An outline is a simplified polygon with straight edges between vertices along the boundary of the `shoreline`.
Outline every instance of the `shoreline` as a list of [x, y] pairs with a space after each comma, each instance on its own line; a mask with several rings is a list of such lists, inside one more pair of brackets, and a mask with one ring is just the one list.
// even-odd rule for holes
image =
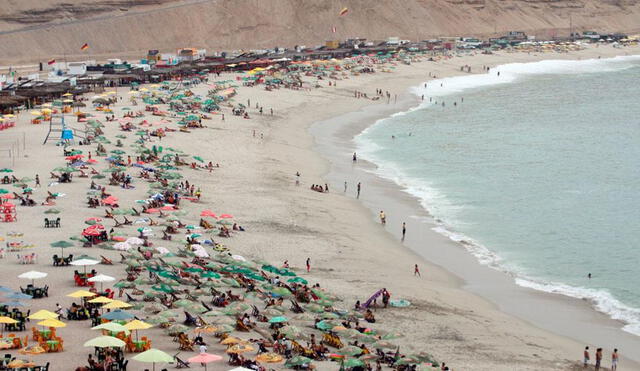
[[[389, 225], [399, 226], [396, 215], [414, 215], [415, 201], [406, 194], [398, 193], [382, 180], [366, 180], [360, 201], [354, 199], [352, 181], [346, 198], [342, 192], [342, 178], [331, 184], [331, 193], [320, 193], [309, 190], [311, 184], [323, 183], [333, 166], [317, 149], [309, 128], [318, 122], [357, 120], [360, 114], [369, 115], [361, 124], [366, 125], [377, 115], [387, 115], [412, 102], [408, 88], [422, 82], [428, 71], [436, 71], [439, 76], [458, 74], [460, 64], [489, 65], [553, 57], [577, 58], [604, 53], [624, 53], [639, 49], [595, 48], [568, 54], [541, 54], [534, 56], [518, 53], [456, 57], [436, 62], [425, 61], [408, 66], [399, 65], [394, 73], [383, 72], [338, 80], [335, 87], [320, 79], [318, 89], [268, 91], [259, 87], [238, 86], [236, 102], [248, 103], [251, 120], [232, 115], [229, 107], [223, 106], [224, 122], [218, 114], [202, 122], [207, 126], [188, 133], [174, 132], [160, 142], [156, 138], [148, 143], [191, 152], [198, 149], [206, 159], [221, 165], [212, 172], [187, 170], [190, 182], [202, 187], [203, 200], [192, 209], [210, 208], [215, 211], [232, 214], [247, 231], [220, 241], [234, 253], [280, 265], [287, 259], [292, 268], [311, 283], [320, 282], [325, 289], [339, 294], [342, 308], [350, 308], [384, 286], [392, 292], [392, 299], [408, 299], [414, 304], [406, 308], [376, 309], [377, 327], [407, 335], [397, 341], [403, 353], [427, 351], [453, 369], [494, 370], [565, 370], [577, 367], [584, 344], [541, 328], [507, 313], [503, 309], [469, 290], [463, 279], [448, 271], [453, 268], [482, 267], [478, 264], [461, 264], [457, 259], [475, 260], [463, 248], [427, 228], [409, 227], [407, 243], [427, 241], [429, 246], [446, 248], [447, 254], [438, 254], [454, 261], [450, 264], [430, 263], [417, 253], [399, 244], [398, 239], [375, 222], [375, 215], [359, 201], [374, 203], [377, 191], [387, 202], [410, 211], [397, 213], [389, 206]], [[103, 216], [103, 208], [88, 209], [84, 200], [88, 181], [46, 186], [51, 167], [62, 163], [59, 146], [41, 144], [47, 128], [43, 125], [29, 125], [30, 113], [19, 114], [17, 127], [7, 130], [5, 138], [25, 137], [25, 148], [15, 160], [15, 174], [22, 176], [39, 174], [44, 184], [34, 192], [39, 202], [47, 189], [73, 195], [57, 199], [62, 219], [62, 228], [44, 229], [41, 224], [43, 207], [20, 207], [18, 222], [5, 229], [24, 231], [26, 242], [38, 243], [32, 250], [40, 255], [40, 261], [34, 266], [19, 265], [12, 254], [0, 262], [6, 274], [6, 284], [17, 287], [25, 282], [16, 278], [18, 274], [34, 268], [49, 273], [47, 281], [52, 288], [50, 297], [37, 300], [33, 309], [54, 309], [56, 302], [67, 308], [75, 299], [64, 296], [75, 289], [71, 268], [52, 267], [50, 258], [55, 252], [47, 244], [78, 233], [87, 216]], [[81, 343], [95, 336], [86, 323], [74, 321], [59, 332], [65, 337], [65, 352], [48, 354], [42, 358], [52, 362], [52, 370], [66, 369], [68, 359], [83, 360], [87, 354]], [[398, 104], [388, 104], [353, 98], [353, 90], [372, 93], [377, 88], [399, 93]], [[175, 354], [177, 345], [157, 327], [146, 331], [156, 348]], [[143, 186], [126, 190], [109, 187], [126, 204], [134, 205], [136, 200], [147, 197]], [[116, 261], [120, 258], [118, 251], [90, 249], [74, 246], [64, 251], [73, 254], [104, 255]], [[125, 277], [123, 264], [98, 265], [99, 272], [119, 277]], [[125, 98], [113, 106], [115, 115], [121, 116], [129, 104], [127, 89], [121, 89], [116, 96]], [[626, 358], [633, 350], [621, 348], [621, 367], [640, 370], [639, 365]], [[116, 123], [105, 122], [105, 135], [122, 134]], [[335, 153], [341, 164], [352, 165], [349, 151]], [[222, 354], [226, 348], [211, 338], [209, 351]], [[268, 111], [273, 107], [274, 115], [261, 115], [252, 107], [258, 103]], [[318, 370], [336, 370], [338, 364], [323, 362], [317, 364]], [[420, 279], [413, 277], [413, 265], [418, 261], [424, 276]], [[207, 94], [207, 83], [192, 87], [194, 94]], [[428, 223], [428, 216], [422, 211], [412, 223]], [[209, 369], [226, 371], [230, 366], [219, 362]], [[386, 192], [402, 195], [401, 202], [386, 198]], [[218, 80], [234, 80], [239, 74], [222, 74]], [[300, 188], [295, 185], [296, 171], [302, 172]], [[185, 217], [184, 224], [197, 223], [198, 217]], [[304, 264], [310, 256], [312, 270], [306, 274]], [[170, 244], [157, 238], [153, 241], [162, 246]], [[134, 138], [128, 138], [124, 144], [131, 144]], [[140, 104], [134, 110], [145, 110]]]
[[[637, 349], [640, 344], [640, 337], [623, 330], [624, 322], [611, 318], [609, 314], [598, 311], [590, 300], [572, 297], [561, 293], [554, 293], [519, 285], [514, 274], [480, 262], [470, 249], [470, 242], [452, 239], [451, 234], [435, 231], [443, 227], [423, 205], [425, 201], [409, 193], [392, 179], [376, 174], [377, 164], [359, 157], [357, 166], [346, 165], [350, 153], [358, 151], [353, 139], [380, 120], [418, 108], [422, 104], [413, 91], [422, 87], [418, 84], [407, 88], [399, 103], [387, 109], [374, 105], [365, 107], [356, 112], [342, 115], [312, 124], [310, 131], [316, 141], [314, 148], [333, 165], [325, 176], [337, 189], [344, 179], [353, 183], [354, 177], [366, 185], [361, 202], [372, 214], [372, 220], [376, 220], [378, 210], [384, 209], [388, 222], [384, 228], [407, 248], [418, 255], [427, 262], [443, 267], [458, 280], [456, 285], [487, 300], [503, 311], [553, 333], [590, 344], [613, 342], [611, 348]], [[433, 236], [426, 237], [427, 240], [435, 240], [439, 247], [445, 246], [450, 248], [447, 253], [453, 252], [453, 256], [444, 257], [432, 248], [421, 248], [421, 239], [428, 234], [436, 234], [444, 239]], [[410, 227], [406, 241], [400, 241], [400, 224], [405, 221], [418, 227], [419, 238], [410, 238], [416, 231]], [[637, 368], [640, 357], [633, 355], [630, 359]], [[546, 307], [542, 316], [535, 308]], [[373, 196], [366, 200], [364, 195], [368, 190]], [[449, 78], [454, 75], [438, 76], [438, 80]], [[397, 217], [398, 213], [409, 217]], [[322, 128], [333, 125], [330, 129]], [[552, 58], [543, 60], [556, 60]]]

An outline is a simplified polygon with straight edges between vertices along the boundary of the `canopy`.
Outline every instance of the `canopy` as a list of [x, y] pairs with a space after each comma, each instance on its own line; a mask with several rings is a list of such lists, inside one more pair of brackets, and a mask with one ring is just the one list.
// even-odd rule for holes
[[69, 297], [75, 298], [90, 297], [96, 296], [98, 294], [84, 290], [79, 290], [66, 295]]
[[46, 319], [37, 323], [37, 325], [41, 325], [41, 326], [58, 328], [59, 327], [66, 327], [66, 324], [63, 322], [56, 319]]
[[99, 348], [108, 347], [122, 347], [126, 345], [125, 342], [117, 338], [110, 336], [99, 336], [84, 343], [84, 347], [101, 347]]
[[28, 316], [29, 319], [40, 320], [53, 319], [57, 319], [59, 315], [55, 313], [50, 311], [46, 310], [43, 309], [36, 312]]
[[124, 332], [126, 336], [130, 333], [129, 329], [128, 329], [124, 326], [118, 323], [114, 322], [107, 322], [91, 328], [93, 330], [107, 330], [113, 332], [119, 333], [120, 332]]

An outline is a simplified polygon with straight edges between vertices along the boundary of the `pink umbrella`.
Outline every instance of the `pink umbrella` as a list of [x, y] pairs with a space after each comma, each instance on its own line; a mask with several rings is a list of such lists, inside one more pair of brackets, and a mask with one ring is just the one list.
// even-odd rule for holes
[[160, 209], [166, 211], [171, 211], [176, 210], [174, 206], [166, 205], [168, 206], [164, 206]]
[[147, 209], [146, 212], [149, 213], [156, 213], [160, 211], [159, 209], [155, 208], [149, 208], [151, 209]]
[[88, 159], [87, 161], [88, 163], [92, 163], [93, 164], [98, 162], [97, 160], [93, 159]]
[[117, 198], [113, 196], [110, 196], [102, 200], [103, 204], [111, 205], [116, 204], [118, 200]]
[[203, 210], [200, 215], [200, 216], [207, 217], [217, 218], [216, 214], [214, 213], [210, 210]]
[[200, 353], [199, 355], [192, 357], [187, 360], [190, 363], [200, 363], [205, 365], [205, 370], [207, 370], [207, 364], [212, 362], [219, 361], [223, 359], [221, 356], [205, 353]]
[[233, 218], [233, 216], [229, 214], [224, 214], [220, 215], [220, 218]]

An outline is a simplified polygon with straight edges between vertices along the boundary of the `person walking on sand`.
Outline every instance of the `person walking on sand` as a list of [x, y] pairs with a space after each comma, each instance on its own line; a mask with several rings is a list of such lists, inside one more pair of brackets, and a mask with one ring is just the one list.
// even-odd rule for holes
[[618, 351], [616, 347], [613, 352], [611, 356], [611, 369], [612, 371], [616, 371], [617, 370], [618, 358]]
[[421, 276], [420, 271], [417, 263], [416, 265], [415, 263], [414, 268], [414, 276], [422, 277]]
[[590, 358], [589, 352], [589, 348], [590, 347], [586, 346], [584, 351], [583, 354], [583, 366], [585, 369], [588, 365]]
[[353, 162], [357, 162], [357, 155], [355, 151], [353, 154], [352, 160]]
[[385, 225], [386, 223], [386, 216], [384, 212], [384, 211], [381, 210], [379, 214], [380, 221], [382, 225]]
[[38, 174], [36, 174], [35, 179], [35, 187], [39, 188], [40, 186], [40, 179]]
[[307, 258], [306, 261], [306, 268], [308, 274], [310, 271], [310, 258]]
[[597, 348], [595, 356], [596, 357], [595, 366], [595, 371], [600, 370], [602, 358], [602, 348]]
[[358, 200], [360, 195], [361, 189], [361, 184], [362, 183], [358, 182], [357, 187], [357, 198]]
[[402, 224], [402, 241], [404, 241], [406, 233], [406, 224], [404, 221]]
[[344, 184], [344, 193], [348, 192], [347, 191], [347, 184], [348, 186], [347, 181], [345, 181]]

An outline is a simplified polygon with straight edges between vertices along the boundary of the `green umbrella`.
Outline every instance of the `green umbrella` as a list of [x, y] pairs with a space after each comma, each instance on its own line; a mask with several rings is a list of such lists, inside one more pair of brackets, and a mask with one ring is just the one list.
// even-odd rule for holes
[[187, 307], [192, 305], [193, 303], [192, 301], [184, 299], [183, 299], [173, 302], [173, 306], [174, 305], [178, 307]]
[[111, 347], [122, 347], [126, 345], [125, 342], [115, 337], [109, 336], [99, 336], [88, 341], [84, 343], [84, 347], [98, 347], [102, 348]]
[[160, 350], [156, 349], [150, 349], [137, 355], [131, 358], [134, 360], [145, 363], [152, 363], [152, 370], [156, 371], [155, 370], [155, 363], [170, 363], [174, 362], [174, 357]]
[[3, 188], [0, 188], [0, 194], [7, 194], [11, 192]]
[[418, 359], [410, 357], [404, 357], [397, 361], [396, 361], [394, 365], [399, 366], [399, 365], [418, 364], [422, 362]]
[[193, 156], [194, 159], [200, 162], [204, 162], [204, 160], [199, 156]]
[[8, 168], [2, 168], [1, 170], [0, 168], [0, 172], [8, 173], [13, 172], [13, 170]]
[[287, 282], [292, 283], [297, 283], [308, 284], [308, 281], [301, 277], [295, 277], [288, 280], [287, 281]]
[[95, 179], [104, 179], [105, 177], [106, 176], [99, 174], [95, 174], [97, 175], [94, 175], [90, 178]]
[[335, 326], [334, 325], [326, 321], [320, 321], [316, 325], [315, 324], [316, 328], [326, 331], [331, 329]]
[[342, 367], [347, 368], [361, 367], [365, 365], [365, 364], [362, 360], [355, 358], [351, 358], [344, 360], [342, 363]]
[[205, 278], [214, 278], [218, 279], [222, 277], [217, 273], [212, 271], [204, 271], [200, 273], [200, 277]]
[[324, 308], [321, 306], [313, 303], [305, 306], [305, 309], [311, 312], [316, 313], [320, 313], [324, 312]]
[[271, 323], [279, 323], [288, 322], [288, 318], [287, 318], [284, 316], [277, 316], [277, 317], [270, 318], [268, 322]]
[[337, 350], [336, 353], [345, 356], [355, 356], [360, 354], [364, 351], [362, 349], [356, 346], [350, 345], [346, 346], [342, 348]]
[[74, 246], [75, 245], [71, 243], [63, 240], [49, 244], [53, 248], [61, 248], [61, 254], [63, 251], [62, 249]]
[[287, 297], [293, 294], [287, 289], [283, 287], [277, 287], [271, 290], [272, 294], [274, 294], [278, 296]]
[[296, 356], [294, 357], [289, 359], [285, 364], [285, 366], [289, 367], [296, 366], [301, 366], [306, 364], [310, 364], [312, 361], [312, 359], [302, 356]]

